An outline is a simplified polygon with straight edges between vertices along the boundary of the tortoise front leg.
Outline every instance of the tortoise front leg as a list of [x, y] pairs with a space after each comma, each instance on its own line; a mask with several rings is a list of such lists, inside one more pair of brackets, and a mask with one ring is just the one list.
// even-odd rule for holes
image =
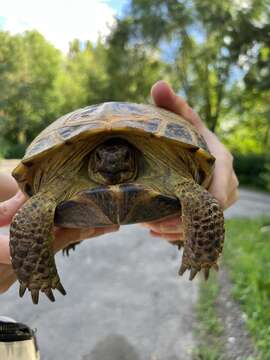
[[219, 256], [222, 251], [224, 240], [224, 218], [222, 209], [216, 199], [206, 190], [192, 180], [183, 180], [177, 185], [176, 192], [176, 196], [180, 199], [182, 210], [182, 217], [184, 232], [184, 247], [182, 263], [178, 274], [181, 275], [188, 269], [190, 270], [190, 280], [192, 280], [201, 269], [204, 269], [205, 280], [209, 275], [209, 270], [211, 267], [218, 268], [217, 261]]
[[10, 249], [12, 265], [20, 283], [20, 297], [24, 295], [26, 288], [30, 290], [34, 305], [38, 303], [39, 295], [40, 290], [46, 294], [51, 301], [56, 301], [51, 290], [57, 288], [64, 296], [66, 293], [61, 283], [57, 271], [54, 258], [53, 245], [54, 235], [53, 231], [54, 219], [54, 215], [56, 204], [55, 199], [51, 195], [39, 193], [28, 200], [22, 208], [17, 213], [13, 219], [10, 229]]

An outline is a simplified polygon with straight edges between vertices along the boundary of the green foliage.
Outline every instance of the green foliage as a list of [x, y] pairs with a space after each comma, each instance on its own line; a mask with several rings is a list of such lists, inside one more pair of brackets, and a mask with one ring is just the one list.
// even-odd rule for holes
[[247, 317], [247, 324], [256, 342], [257, 347], [260, 352], [259, 360], [268, 360], [270, 357], [270, 350], [269, 346], [270, 340], [269, 315], [270, 301], [270, 280], [269, 276], [270, 264], [270, 232], [269, 228], [270, 222], [270, 218], [264, 218], [255, 220], [243, 219], [236, 219], [228, 221], [226, 229], [227, 236], [226, 237], [224, 258], [229, 270], [230, 276], [233, 282], [233, 294], [240, 304]]
[[[130, 0], [122, 16], [118, 18], [105, 42], [100, 39], [94, 44], [89, 41], [83, 44], [78, 38], [71, 41], [68, 55], [62, 54], [49, 43], [36, 31], [29, 31], [16, 36], [0, 30], [0, 137], [1, 155], [8, 157], [21, 157], [30, 141], [47, 125], [61, 115], [80, 107], [105, 101], [118, 100], [141, 102], [149, 101], [149, 91], [154, 82], [162, 78], [170, 82], [178, 93], [185, 96], [189, 102], [213, 131], [217, 134], [234, 153], [241, 154], [239, 174], [243, 183], [265, 187], [269, 182], [269, 166], [259, 173], [242, 171], [242, 163], [249, 163], [249, 153], [266, 154], [270, 152], [270, 112], [269, 107], [270, 65], [269, 24], [270, 12], [266, 0], [254, 0], [247, 2], [228, 0], [222, 2], [217, 0], [165, 0]], [[241, 157], [247, 153], [247, 160]]]
[[204, 282], [200, 282], [199, 293], [199, 299], [197, 307], [197, 315], [199, 322], [198, 328], [197, 329], [198, 345], [197, 349], [193, 352], [193, 360], [223, 360], [223, 347], [222, 336], [224, 329], [222, 324], [220, 320], [217, 315], [215, 307], [215, 302], [219, 292], [219, 286], [216, 274], [212, 272], [210, 277], [207, 283]]
[[247, 154], [234, 154], [234, 167], [240, 183], [240, 185], [245, 185], [261, 189], [268, 190], [267, 183], [267, 179], [265, 174], [266, 172], [266, 167], [269, 167], [268, 158], [264, 155], [253, 153], [249, 153]]
[[269, 191], [270, 193], [270, 158], [268, 154], [266, 158], [267, 161], [265, 163], [264, 170], [260, 176], [264, 185], [265, 189]]
[[45, 126], [54, 119], [57, 112], [57, 99], [54, 86], [54, 82], [58, 73], [61, 62], [61, 57], [60, 52], [47, 42], [42, 35], [33, 30], [20, 35], [11, 36], [10, 34], [4, 32], [0, 32], [1, 39], [0, 44], [0, 56], [1, 60], [0, 81], [4, 88], [0, 95], [0, 132], [2, 140], [5, 144], [5, 156], [18, 157], [22, 155], [26, 146], [33, 137], [36, 134]]
[[1, 152], [3, 156], [19, 158], [23, 155], [28, 144], [41, 130], [58, 117], [77, 108], [104, 101], [117, 100], [145, 102], [149, 96], [150, 89], [153, 83], [161, 77], [163, 66], [157, 57], [150, 54], [142, 47], [121, 48], [114, 41], [125, 35], [125, 29], [121, 30], [115, 29], [106, 43], [100, 40], [94, 45], [87, 41], [84, 45], [77, 39], [71, 41], [68, 56], [62, 55], [36, 31], [30, 31], [23, 34], [13, 36], [6, 32], [0, 32], [0, 80], [3, 90], [0, 95], [0, 136]]
[[62, 115], [78, 108], [92, 104], [101, 102], [106, 100], [106, 95], [104, 91], [107, 81], [107, 75], [105, 66], [106, 56], [106, 50], [104, 45], [99, 40], [94, 47], [89, 41], [85, 46], [81, 46], [79, 40], [75, 40], [70, 43], [70, 50], [63, 62], [61, 72], [59, 72], [56, 82], [56, 86], [60, 99], [60, 111]]
[[108, 76], [108, 83], [105, 92], [107, 100], [114, 101], [120, 100], [138, 102], [145, 102], [149, 97], [150, 89], [154, 82], [160, 79], [164, 72], [164, 65], [160, 60], [158, 51], [151, 53], [148, 48], [141, 44], [138, 43], [134, 46], [130, 46], [127, 42], [131, 31], [129, 18], [122, 20], [118, 20], [118, 21], [107, 41], [107, 46], [106, 69]]

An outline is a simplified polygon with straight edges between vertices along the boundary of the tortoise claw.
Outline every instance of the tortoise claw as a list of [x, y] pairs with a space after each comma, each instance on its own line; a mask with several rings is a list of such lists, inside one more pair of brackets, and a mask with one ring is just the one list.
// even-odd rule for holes
[[197, 274], [199, 270], [198, 270], [195, 268], [191, 268], [189, 279], [189, 280], [193, 280], [196, 275]]
[[207, 268], [204, 268], [204, 276], [205, 280], [208, 280], [210, 271], [209, 267], [205, 267]]
[[37, 289], [32, 289], [31, 291], [31, 295], [33, 304], [38, 304], [39, 298], [39, 290]]
[[219, 268], [218, 263], [217, 265], [216, 263], [211, 266], [217, 271], [219, 271]]
[[182, 276], [188, 268], [188, 266], [182, 263], [180, 268], [178, 272], [179, 275]]
[[44, 291], [44, 292], [51, 302], [55, 302], [55, 298], [51, 289], [52, 288], [46, 288]]
[[77, 245], [80, 244], [80, 241], [73, 243], [69, 245], [62, 250], [62, 254], [65, 256], [69, 256], [70, 255], [70, 251], [72, 250], [75, 251]]
[[178, 247], [178, 250], [182, 250], [180, 249], [182, 248], [184, 244], [183, 245], [183, 241], [180, 240], [173, 243]]
[[24, 295], [26, 290], [26, 286], [24, 284], [20, 283], [19, 294], [20, 297], [23, 297]]
[[60, 282], [59, 282], [57, 286], [56, 287], [56, 288], [62, 295], [66, 295], [66, 292], [64, 288]]

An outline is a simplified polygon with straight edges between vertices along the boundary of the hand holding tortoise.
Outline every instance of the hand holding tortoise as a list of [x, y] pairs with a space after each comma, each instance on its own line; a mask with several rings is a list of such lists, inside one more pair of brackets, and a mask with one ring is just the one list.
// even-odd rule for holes
[[[163, 107], [180, 115], [192, 124], [200, 133], [204, 137], [210, 151], [216, 158], [215, 166], [211, 183], [208, 190], [218, 201], [224, 210], [230, 207], [239, 198], [238, 187], [239, 184], [233, 168], [233, 158], [231, 154], [219, 140], [214, 133], [209, 130], [194, 111], [181, 97], [176, 95], [168, 84], [163, 81], [159, 81], [152, 87], [151, 94], [154, 101], [157, 106]], [[152, 236], [161, 237], [171, 242], [177, 242], [183, 238], [183, 228], [181, 218], [178, 216], [174, 216], [164, 220], [156, 221], [154, 222], [144, 223], [144, 226], [148, 227]]]
[[[56, 252], [67, 247], [71, 244], [86, 239], [94, 237], [118, 230], [118, 226], [111, 226], [113, 227], [84, 229], [75, 229], [55, 228], [55, 239], [53, 244], [54, 252]], [[16, 276], [11, 265], [9, 241], [9, 236], [7, 235], [0, 234], [0, 293], [7, 291], [10, 286], [16, 281]], [[12, 198], [0, 203], [0, 227], [9, 225], [17, 211], [21, 208], [27, 199], [25, 195], [19, 190]], [[7, 195], [6, 190], [8, 184], [4, 184], [7, 186], [0, 188], [0, 193], [2, 194], [2, 198]], [[14, 182], [10, 176], [6, 176], [4, 180]]]
[[[119, 224], [138, 222], [140, 217], [149, 220], [156, 211], [155, 205], [161, 194], [165, 192], [165, 196], [174, 196], [180, 199], [184, 217], [186, 241], [182, 265], [180, 269], [181, 274], [187, 269], [191, 270], [190, 279], [194, 277], [199, 270], [204, 269], [207, 278], [211, 266], [215, 267], [217, 259], [222, 249], [223, 239], [223, 217], [221, 207], [215, 198], [194, 181], [194, 176], [200, 184], [208, 179], [213, 161], [202, 138], [184, 121], [170, 113], [149, 106], [120, 103], [109, 103], [76, 111], [72, 114], [60, 119], [37, 138], [29, 148], [24, 162], [19, 165], [14, 174], [24, 191], [30, 195], [35, 194], [16, 214], [11, 225], [11, 254], [13, 266], [20, 281], [20, 296], [28, 288], [31, 292], [33, 302], [37, 303], [40, 289], [53, 301], [54, 299], [51, 289], [57, 288], [60, 292], [65, 293], [57, 274], [53, 256], [53, 252], [83, 238], [103, 233], [104, 229], [77, 230], [61, 229], [52, 234], [55, 208], [64, 200], [63, 212], [71, 207], [73, 211], [65, 213], [64, 220], [81, 228], [81, 221], [85, 221], [90, 227], [93, 217], [82, 217], [81, 206], [87, 211], [97, 215], [96, 221], [99, 226], [110, 219], [112, 213]], [[196, 126], [199, 131], [214, 144], [218, 142], [199, 121], [187, 116], [191, 109], [183, 107], [179, 112], [179, 99], [175, 96], [167, 85], [161, 82], [154, 87], [152, 92], [157, 104], [179, 113]], [[147, 210], [144, 217], [141, 206], [134, 212], [133, 203], [139, 201], [142, 193], [147, 195]], [[110, 204], [116, 208], [104, 217], [108, 202], [103, 204], [101, 195], [118, 199], [118, 205], [113, 200]], [[85, 142], [86, 134], [98, 134], [105, 135], [105, 140], [98, 140], [94, 148], [91, 141]], [[33, 165], [33, 160], [40, 164], [41, 157], [48, 162], [46, 174], [42, 168]], [[97, 184], [102, 185], [101, 190], [95, 190]], [[121, 220], [119, 216], [123, 209], [125, 213]], [[181, 157], [175, 157], [177, 148]], [[124, 184], [135, 181], [134, 186]], [[125, 120], [127, 113], [132, 120]], [[116, 230], [117, 226], [108, 230]], [[159, 149], [165, 149], [162, 154]], [[123, 201], [123, 206], [117, 206]], [[58, 147], [61, 151], [55, 152]], [[193, 156], [197, 159], [194, 163]]]

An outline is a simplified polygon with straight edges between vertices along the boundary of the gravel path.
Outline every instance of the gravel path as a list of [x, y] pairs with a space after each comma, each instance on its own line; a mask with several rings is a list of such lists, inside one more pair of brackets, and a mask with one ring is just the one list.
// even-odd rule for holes
[[220, 292], [217, 298], [216, 303], [217, 314], [221, 321], [224, 328], [224, 331], [222, 335], [222, 339], [224, 344], [224, 352], [226, 355], [226, 359], [231, 360], [252, 360], [256, 358], [257, 354], [253, 341], [246, 327], [247, 315], [240, 310], [238, 303], [234, 301], [231, 295], [232, 287], [225, 268], [221, 268], [218, 275], [218, 279], [220, 286]]
[[57, 258], [57, 265], [64, 285], [68, 293], [67, 297], [57, 296], [56, 301], [53, 305], [42, 297], [38, 306], [33, 306], [27, 293], [23, 299], [18, 298], [17, 285], [1, 297], [1, 313], [25, 322], [38, 329], [38, 338], [44, 360], [72, 360], [87, 359], [106, 360], [106, 355], [111, 360], [129, 360], [133, 359], [148, 360], [189, 360], [193, 341], [193, 307], [197, 299], [197, 289], [196, 282], [190, 282], [186, 279], [179, 279], [177, 275], [179, 264], [179, 254], [176, 248], [161, 240], [150, 237], [145, 229], [135, 226], [125, 226], [119, 233], [98, 238], [83, 243], [69, 259], [63, 258], [60, 253]]
[[[177, 249], [164, 241], [150, 237], [145, 229], [135, 226], [123, 226], [120, 232], [107, 235], [83, 243], [69, 259], [64, 258], [59, 254], [56, 261], [64, 285], [68, 293], [67, 297], [57, 296], [56, 303], [52, 304], [42, 297], [38, 306], [33, 306], [27, 293], [23, 299], [18, 298], [16, 285], [8, 292], [1, 296], [0, 303], [1, 314], [13, 317], [38, 329], [38, 338], [43, 360], [190, 360], [195, 341], [193, 337], [194, 321], [194, 309], [197, 299], [197, 281], [189, 282], [186, 277], [180, 279], [177, 275], [180, 255]], [[237, 216], [253, 216], [260, 213], [270, 212], [270, 196], [254, 193], [243, 189], [240, 201], [226, 213], [226, 217]]]
[[227, 210], [226, 209], [225, 215], [227, 218], [236, 217], [248, 217], [252, 218], [259, 215], [270, 215], [270, 194], [262, 192], [255, 192], [250, 190], [244, 189], [240, 189], [240, 198], [238, 202], [233, 206]]

